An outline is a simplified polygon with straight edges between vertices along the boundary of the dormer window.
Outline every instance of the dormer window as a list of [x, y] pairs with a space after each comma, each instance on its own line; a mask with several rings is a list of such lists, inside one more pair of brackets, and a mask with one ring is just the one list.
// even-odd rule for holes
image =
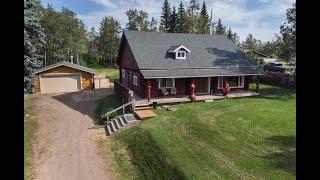
[[186, 59], [186, 51], [177, 51], [176, 54], [176, 59]]
[[168, 51], [169, 54], [171, 54], [170, 56], [175, 59], [186, 59], [187, 55], [187, 52], [190, 53], [190, 49], [189, 51], [185, 46], [181, 45], [174, 45], [176, 46], [171, 46], [169, 50]]

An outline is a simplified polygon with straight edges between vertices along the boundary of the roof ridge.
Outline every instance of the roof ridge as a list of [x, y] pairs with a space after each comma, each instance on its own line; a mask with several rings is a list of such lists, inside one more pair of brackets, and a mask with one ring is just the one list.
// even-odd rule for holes
[[129, 32], [138, 33], [148, 33], [163, 34], [174, 34], [178, 35], [176, 34], [183, 35], [190, 35], [205, 36], [214, 36], [227, 37], [226, 35], [212, 34], [199, 34], [191, 33], [187, 33], [173, 32], [175, 33], [167, 32], [159, 32], [145, 31], [141, 31], [127, 30], [123, 30], [123, 32], [127, 32], [131, 33]]

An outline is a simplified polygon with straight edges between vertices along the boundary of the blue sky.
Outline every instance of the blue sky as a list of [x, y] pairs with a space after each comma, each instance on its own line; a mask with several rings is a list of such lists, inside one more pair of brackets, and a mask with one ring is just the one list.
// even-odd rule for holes
[[[210, 15], [211, 8], [213, 11], [213, 15], [214, 19], [221, 18], [223, 23], [239, 34], [241, 40], [244, 40], [250, 32], [256, 38], [263, 41], [271, 40], [274, 38], [274, 34], [279, 32], [280, 25], [285, 21], [285, 13], [287, 8], [292, 7], [293, 0], [205, 0]], [[43, 5], [51, 4], [56, 10], [60, 10], [63, 6], [77, 13], [77, 15], [85, 24], [88, 29], [92, 27], [99, 28], [99, 25], [103, 17], [108, 16], [112, 16], [119, 20], [123, 28], [127, 22], [127, 18], [124, 12], [130, 8], [134, 8], [148, 12], [150, 20], [153, 15], [159, 21], [163, 0], [42, 0]], [[170, 4], [178, 7], [180, 0], [169, 0]], [[183, 4], [185, 5], [189, 4], [189, 0], [182, 0]], [[202, 4], [203, 0], [197, 0]]]

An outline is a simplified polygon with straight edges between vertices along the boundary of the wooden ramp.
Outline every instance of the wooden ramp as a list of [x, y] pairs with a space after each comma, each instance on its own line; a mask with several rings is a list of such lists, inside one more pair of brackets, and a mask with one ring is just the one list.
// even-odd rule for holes
[[135, 114], [141, 119], [149, 118], [157, 116], [155, 113], [150, 110], [137, 110], [139, 111], [135, 111]]

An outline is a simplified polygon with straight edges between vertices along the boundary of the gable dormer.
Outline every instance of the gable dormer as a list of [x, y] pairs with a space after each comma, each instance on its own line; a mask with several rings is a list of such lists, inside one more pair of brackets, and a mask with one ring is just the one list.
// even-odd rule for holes
[[177, 45], [175, 46], [171, 46], [169, 50], [168, 49], [168, 53], [170, 53], [171, 57], [173, 57], [175, 59], [186, 59], [187, 55], [187, 53], [190, 53], [190, 49], [189, 51], [185, 46], [181, 45]]

